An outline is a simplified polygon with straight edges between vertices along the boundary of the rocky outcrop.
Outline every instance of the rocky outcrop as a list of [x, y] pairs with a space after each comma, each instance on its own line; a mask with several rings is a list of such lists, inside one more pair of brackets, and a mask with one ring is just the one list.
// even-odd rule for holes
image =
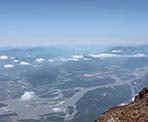
[[112, 108], [98, 117], [99, 118], [94, 121], [97, 122], [148, 122], [148, 87], [144, 88], [143, 89], [143, 90], [139, 92], [139, 93], [135, 98], [135, 100], [127, 105], [121, 106], [117, 106]]

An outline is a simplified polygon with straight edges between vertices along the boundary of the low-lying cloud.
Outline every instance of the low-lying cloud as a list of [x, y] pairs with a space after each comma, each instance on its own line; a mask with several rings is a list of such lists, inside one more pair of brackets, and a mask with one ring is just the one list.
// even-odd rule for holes
[[89, 54], [87, 55], [93, 58], [98, 58], [102, 59], [107, 58], [119, 57], [121, 55], [112, 54], [106, 53], [103, 53], [99, 54]]
[[58, 113], [63, 112], [63, 109], [62, 108], [54, 107], [56, 108], [52, 108], [52, 110], [54, 113]]
[[13, 68], [15, 66], [11, 64], [6, 64], [5, 63], [4, 68], [8, 69], [9, 68]]
[[137, 53], [139, 54], [130, 55], [129, 57], [133, 57], [138, 58], [146, 57], [146, 55], [141, 53]]
[[13, 62], [18, 63], [16, 62], [20, 62], [16, 59], [14, 59]]
[[20, 65], [30, 65], [30, 63], [23, 61], [22, 62], [21, 60]]
[[20, 100], [21, 98], [21, 101], [28, 101], [32, 100], [35, 96], [35, 93], [31, 91], [32, 92], [27, 91], [21, 96]]
[[36, 62], [41, 63], [45, 61], [45, 59], [41, 58], [39, 58], [35, 60]]
[[1, 57], [0, 55], [0, 60], [8, 60], [8, 56], [2, 55]]

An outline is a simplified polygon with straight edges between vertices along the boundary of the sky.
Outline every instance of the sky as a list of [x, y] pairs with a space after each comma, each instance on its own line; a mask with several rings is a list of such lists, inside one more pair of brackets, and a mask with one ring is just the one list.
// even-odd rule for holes
[[60, 45], [66, 45], [70, 46], [77, 45], [90, 44], [111, 45], [127, 45], [144, 44], [148, 44], [148, 0], [0, 0], [0, 46], [21, 46]]

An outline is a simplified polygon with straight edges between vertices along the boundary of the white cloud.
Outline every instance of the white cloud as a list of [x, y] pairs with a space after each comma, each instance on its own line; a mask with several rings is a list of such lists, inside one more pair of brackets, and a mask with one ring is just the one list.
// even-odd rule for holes
[[132, 58], [139, 58], [146, 57], [146, 55], [141, 53], [139, 53], [132, 55], [124, 55], [114, 54], [106, 53], [103, 53], [99, 54], [88, 54], [89, 57], [96, 58], [104, 59], [105, 58], [113, 58], [120, 57], [129, 58], [127, 57]]
[[45, 59], [41, 58], [39, 58], [35, 60], [36, 62], [41, 63], [45, 61]]
[[8, 60], [8, 56], [6, 56], [2, 55], [1, 57], [0, 55], [0, 60]]
[[115, 53], [119, 53], [123, 51], [121, 50], [112, 50], [111, 52]]
[[20, 97], [21, 101], [28, 101], [32, 100], [35, 96], [35, 93], [34, 92], [30, 92], [26, 91], [21, 97], [21, 99]]
[[30, 63], [22, 61], [21, 60], [20, 65], [30, 65]]
[[137, 54], [129, 56], [130, 57], [134, 57], [137, 58], [135, 57], [139, 58], [146, 57], [146, 55], [145, 54], [137, 53]]
[[6, 64], [5, 63], [4, 68], [13, 68], [15, 66], [11, 64]]
[[75, 58], [69, 58], [68, 61], [79, 61], [81, 59]]
[[100, 73], [95, 73], [87, 74], [87, 73], [82, 75], [85, 77], [95, 77], [100, 75]]
[[61, 108], [55, 107], [57, 108], [52, 108], [52, 111], [56, 113], [62, 112], [64, 110]]
[[70, 61], [79, 61], [79, 60], [84, 58], [84, 56], [82, 55], [72, 55], [71, 58], [67, 59]]
[[54, 62], [54, 59], [50, 59], [47, 61], [51, 62]]
[[87, 55], [93, 58], [101, 58], [99, 59], [110, 58], [119, 57], [121, 55], [112, 54], [106, 53], [103, 53], [99, 54], [89, 54]]
[[67, 58], [60, 57], [59, 60], [63, 62], [72, 61], [79, 61], [80, 59], [84, 59], [84, 56], [82, 55], [72, 55], [71, 57]]
[[81, 59], [85, 57], [82, 55], [72, 55], [71, 57], [75, 59]]
[[12, 60], [16, 63], [19, 62], [17, 59]]
[[[131, 57], [132, 58], [136, 57], [141, 58], [142, 57], [146, 57], [146, 55], [145, 54], [137, 53], [139, 54], [129, 55], [125, 55], [117, 54], [105, 53], [101, 53], [99, 54], [88, 54], [88, 57], [97, 58], [101, 59], [110, 58], [116, 58], [121, 57], [126, 58]], [[70, 61], [78, 61], [82, 59], [85, 60], [87, 60], [87, 58], [86, 58], [82, 55], [73, 55], [69, 58], [62, 58], [62, 56], [59, 60], [63, 62]], [[111, 52], [120, 52], [123, 50], [114, 50]], [[50, 60], [51, 62], [53, 61], [51, 60]]]

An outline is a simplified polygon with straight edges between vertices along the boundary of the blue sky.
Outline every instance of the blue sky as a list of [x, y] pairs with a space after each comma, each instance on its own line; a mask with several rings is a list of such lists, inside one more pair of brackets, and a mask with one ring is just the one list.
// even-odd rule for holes
[[97, 43], [101, 45], [118, 45], [139, 44], [148, 43], [148, 0], [0, 0], [0, 42], [1, 46], [28, 46], [60, 44], [66, 45], [85, 44], [95, 44]]

